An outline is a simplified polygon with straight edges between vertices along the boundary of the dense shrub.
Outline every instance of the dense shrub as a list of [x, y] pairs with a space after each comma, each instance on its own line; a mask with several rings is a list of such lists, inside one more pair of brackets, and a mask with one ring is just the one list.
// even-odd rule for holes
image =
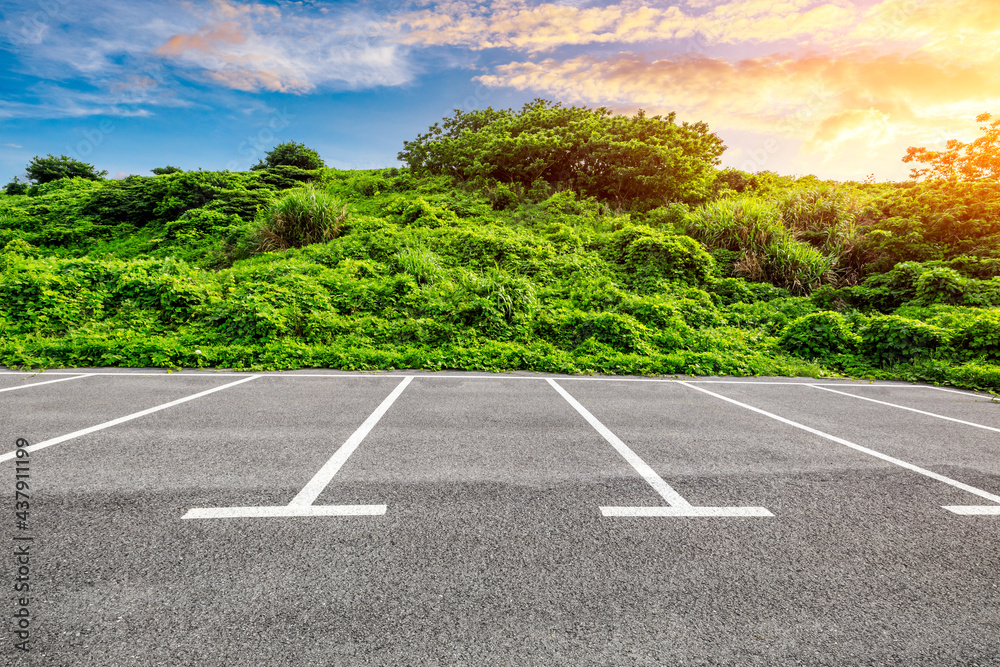
[[920, 305], [928, 305], [936, 303], [952, 304], [961, 303], [970, 282], [953, 269], [945, 268], [933, 268], [922, 273], [917, 280], [915, 302]]
[[704, 123], [676, 124], [674, 115], [649, 117], [641, 112], [632, 117], [618, 116], [605, 108], [565, 107], [539, 99], [527, 104], [519, 111], [490, 109], [456, 113], [414, 140], [406, 142], [398, 157], [416, 173], [450, 174], [464, 180], [486, 179], [500, 183], [517, 184], [526, 189], [539, 180], [552, 184], [562, 183], [584, 194], [611, 201], [649, 208], [671, 201], [698, 201], [707, 197], [714, 177], [712, 169], [724, 149], [721, 141]]
[[983, 358], [991, 360], [1000, 360], [1000, 312], [996, 309], [991, 309], [976, 314], [955, 325], [956, 330], [951, 339], [951, 343], [959, 357], [968, 358]]
[[702, 246], [689, 237], [676, 235], [641, 226], [627, 226], [611, 236], [607, 246], [609, 258], [620, 266], [627, 280], [637, 285], [657, 285], [663, 281], [677, 281], [694, 286], [703, 285], [709, 282], [714, 272], [714, 261]]
[[306, 170], [313, 170], [323, 168], [325, 164], [316, 151], [301, 144], [293, 141], [279, 144], [265, 155], [252, 169], [257, 170], [268, 169], [281, 166], [288, 166]]
[[948, 342], [948, 333], [943, 329], [918, 321], [895, 315], [877, 315], [868, 319], [858, 332], [861, 338], [860, 351], [877, 364], [897, 363], [903, 361], [909, 361], [917, 357], [930, 355]]
[[849, 325], [839, 313], [828, 311], [820, 311], [795, 319], [784, 328], [778, 341], [781, 348], [801, 357], [811, 359], [829, 356], [848, 352], [858, 344], [859, 339], [851, 330]]
[[25, 170], [27, 177], [36, 184], [43, 184], [65, 178], [81, 178], [91, 180], [102, 180], [107, 174], [107, 170], [99, 171], [92, 165], [64, 155], [57, 157], [50, 154], [45, 157], [36, 156], [30, 161]]

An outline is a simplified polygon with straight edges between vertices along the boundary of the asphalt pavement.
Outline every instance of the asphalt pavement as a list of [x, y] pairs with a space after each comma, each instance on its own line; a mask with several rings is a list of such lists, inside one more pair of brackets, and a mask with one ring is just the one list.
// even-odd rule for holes
[[[155, 369], [80, 369], [36, 374], [0, 372], [0, 487], [8, 540], [2, 665], [1000, 665], [1000, 402], [988, 395], [922, 385], [801, 378], [639, 378], [440, 372], [164, 373]], [[28, 460], [30, 511], [16, 515], [16, 474]], [[29, 601], [14, 590], [20, 572], [30, 583]], [[27, 457], [14, 458], [17, 437], [29, 442]], [[15, 553], [28, 548], [27, 574]]]

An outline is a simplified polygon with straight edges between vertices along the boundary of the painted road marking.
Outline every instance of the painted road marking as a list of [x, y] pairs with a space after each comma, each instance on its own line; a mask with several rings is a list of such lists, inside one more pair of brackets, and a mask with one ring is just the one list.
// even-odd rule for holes
[[[988, 492], [907, 462], [821, 431], [755, 407], [682, 381], [679, 383], [694, 390], [702, 392], [786, 424], [875, 457], [950, 485], [986, 499], [992, 502], [1000, 504], [1000, 496]], [[960, 514], [1000, 514], [1000, 507], [986, 506], [943, 506], [946, 510]]]
[[774, 516], [764, 507], [694, 507], [671, 487], [647, 464], [632, 450], [573, 397], [551, 378], [547, 378], [548, 383], [597, 431], [605, 438], [664, 500], [670, 507], [600, 507], [603, 516], [672, 516], [676, 517], [707, 516]]
[[89, 373], [69, 377], [52, 380], [13, 387], [4, 388], [0, 389], [0, 392], [6, 392], [55, 383], [75, 380], [90, 377], [95, 374]]
[[363, 423], [341, 446], [287, 506], [230, 507], [212, 508], [197, 508], [189, 510], [182, 519], [266, 517], [322, 516], [385, 515], [387, 505], [336, 505], [318, 506], [312, 505], [350, 456], [379, 421], [415, 376], [406, 376]]
[[197, 508], [189, 510], [182, 518], [187, 519], [251, 518], [290, 517], [340, 516], [375, 516], [384, 515], [387, 509], [386, 505], [343, 505], [309, 506], [296, 507], [288, 506], [227, 507], [213, 508]]
[[901, 405], [869, 398], [831, 389], [827, 387], [816, 385], [808, 385], [817, 389], [847, 396], [858, 399], [905, 410], [920, 414], [987, 430], [1000, 433], [1000, 428], [997, 428], [958, 419]]
[[1000, 506], [944, 506], [944, 508], [954, 513], [962, 515], [996, 515], [1000, 516]]
[[[144, 410], [61, 436], [47, 440], [25, 448], [28, 452], [32, 452], [101, 430], [187, 402], [255, 379], [260, 376], [255, 375], [204, 391]], [[17, 452], [9, 452], [0, 456], [0, 462], [15, 458]]]

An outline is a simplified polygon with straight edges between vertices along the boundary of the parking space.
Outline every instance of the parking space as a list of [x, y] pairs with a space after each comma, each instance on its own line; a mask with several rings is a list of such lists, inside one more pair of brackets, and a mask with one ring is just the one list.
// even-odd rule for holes
[[[38, 499], [31, 516], [37, 543], [37, 664], [319, 665], [506, 664], [565, 665], [1000, 664], [1000, 515], [955, 513], [944, 507], [1000, 504], [920, 472], [926, 470], [990, 494], [1000, 494], [996, 432], [809, 386], [816, 381], [767, 379], [719, 382], [446, 373], [300, 374], [103, 375], [0, 393], [6, 442], [20, 436], [55, 443], [33, 453], [32, 474]], [[990, 426], [998, 408], [988, 397], [923, 387], [824, 382], [824, 387]]]
[[5, 393], [42, 385], [55, 384], [83, 379], [89, 376], [83, 373], [69, 374], [54, 378], [32, 374], [16, 373], [0, 373], [0, 393]]
[[92, 376], [73, 381], [42, 384], [45, 380], [36, 380], [32, 386], [0, 394], [0, 421], [3, 425], [9, 442], [16, 437], [24, 437], [34, 445], [84, 429], [182, 399], [232, 382], [234, 378], [203, 375], [168, 376], [124, 375]]
[[990, 395], [977, 394], [972, 392], [921, 385], [912, 385], [899, 387], [889, 384], [853, 385], [829, 384], [816, 384], [821, 390], [839, 392], [854, 396], [860, 400], [887, 407], [893, 407], [907, 411], [918, 411], [937, 416], [946, 420], [956, 420], [956, 423], [965, 422], [989, 429], [996, 429], [992, 432], [1000, 434], [1000, 398]]
[[[831, 441], [832, 448], [842, 444], [868, 450], [870, 455], [881, 455], [896, 465], [930, 479], [936, 474], [947, 478], [937, 480], [965, 492], [972, 493], [972, 497], [953, 496], [956, 500], [946, 505], [983, 505], [981, 498], [996, 506], [1000, 501], [1000, 487], [995, 481], [1000, 475], [1000, 441], [997, 433], [972, 422], [961, 423], [926, 414], [900, 409], [838, 393], [822, 391], [810, 392], [811, 388], [792, 394], [777, 386], [717, 385], [712, 390], [721, 395], [846, 440], [846, 444]], [[954, 401], [963, 399], [963, 395], [941, 394]]]

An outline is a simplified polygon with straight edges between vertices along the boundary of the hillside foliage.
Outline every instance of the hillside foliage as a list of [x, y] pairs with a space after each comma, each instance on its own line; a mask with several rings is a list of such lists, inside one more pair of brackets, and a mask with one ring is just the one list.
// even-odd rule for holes
[[[280, 166], [241, 173], [194, 171], [110, 181], [70, 178], [30, 186], [24, 194], [0, 195], [0, 364], [19, 367], [116, 366], [385, 369], [390, 368], [513, 370], [616, 374], [847, 375], [929, 381], [1000, 391], [1000, 185], [987, 183], [946, 182], [861, 184], [711, 170], [699, 176], [699, 200], [636, 198], [630, 206], [593, 190], [585, 179], [537, 183], [539, 171], [514, 181], [469, 178], [425, 168], [348, 171]], [[541, 106], [535, 111], [562, 115], [562, 107]], [[500, 185], [508, 185], [502, 206], [497, 205]]]

